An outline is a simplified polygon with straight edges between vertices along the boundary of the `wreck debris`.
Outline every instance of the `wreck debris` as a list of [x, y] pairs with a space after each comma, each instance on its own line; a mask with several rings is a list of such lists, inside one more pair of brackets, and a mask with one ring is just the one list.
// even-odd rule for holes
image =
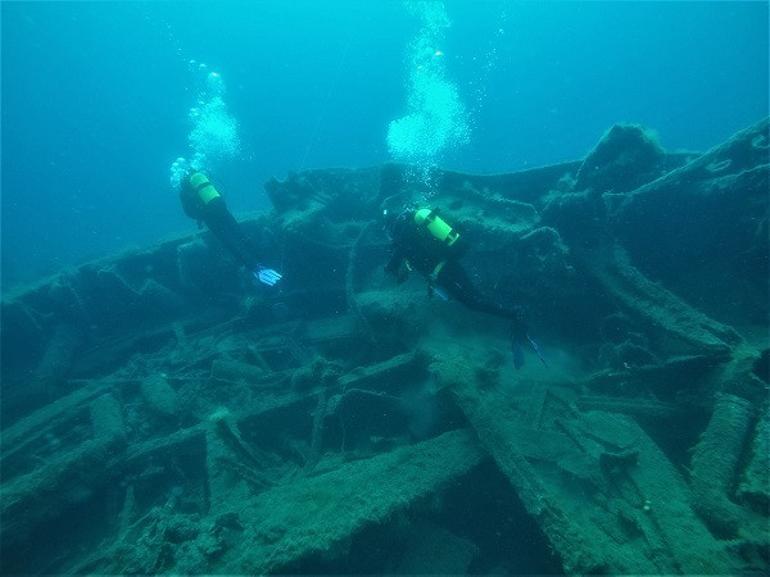
[[754, 436], [749, 458], [749, 463], [744, 472], [737, 490], [738, 497], [752, 506], [758, 513], [766, 515], [770, 509], [770, 464], [770, 407], [766, 404], [759, 410], [759, 417], [754, 432]]
[[89, 425], [79, 425], [83, 412], [68, 415], [70, 425], [85, 436], [85, 441], [65, 451], [57, 450], [59, 443], [54, 432], [49, 430], [43, 438], [38, 440], [55, 446], [37, 448], [38, 454], [46, 454], [45, 460], [36, 466], [34, 462], [19, 463], [12, 467], [27, 470], [9, 479], [4, 470], [3, 489], [0, 499], [0, 515], [3, 521], [0, 531], [0, 537], [5, 546], [23, 541], [36, 526], [59, 515], [69, 507], [88, 500], [112, 473], [103, 466], [117, 455], [121, 454], [126, 441], [126, 435], [120, 407], [112, 395], [104, 394], [92, 401], [88, 407]]
[[473, 375], [479, 370], [474, 362], [449, 354], [434, 364], [437, 377], [454, 391], [459, 404], [477, 433], [480, 441], [509, 479], [530, 514], [536, 518], [543, 531], [559, 554], [567, 573], [702, 573], [723, 572], [731, 565], [729, 556], [701, 523], [689, 505], [690, 493], [688, 487], [668, 460], [637, 424], [623, 416], [597, 411], [582, 413], [552, 396], [538, 427], [531, 428], [522, 423], [522, 415], [527, 413], [526, 399], [506, 398], [499, 390], [482, 393]]
[[142, 380], [140, 386], [142, 395], [148, 406], [158, 414], [164, 417], [170, 417], [176, 414], [178, 409], [178, 403], [176, 391], [170, 385], [165, 375], [159, 374], [154, 374], [149, 377]]
[[[756, 335], [766, 316], [767, 284], [767, 120], [703, 155], [664, 152], [640, 127], [614, 126], [585, 160], [511, 174], [479, 176], [436, 170], [434, 191], [408, 180], [405, 166], [306, 171], [266, 185], [276, 210], [243, 226], [268, 231], [259, 242], [279, 244], [287, 266], [281, 294], [255, 292], [205, 233], [81, 266], [3, 300], [2, 342], [10, 347], [12, 361], [3, 363], [2, 481], [0, 543], [9, 573], [213, 573], [342, 571], [357, 542], [375, 533], [394, 547], [381, 557], [378, 571], [475, 571], [484, 549], [471, 533], [442, 523], [450, 483], [455, 491], [477, 490], [480, 475], [493, 474], [501, 494], [518, 504], [517, 518], [567, 572], [724, 573], [766, 570], [768, 485], [767, 343]], [[434, 203], [472, 239], [468, 264], [482, 286], [530, 307], [532, 325], [552, 368], [532, 367], [513, 373], [503, 324], [426, 297], [423, 284], [413, 281], [396, 290], [382, 278], [388, 242], [373, 223], [385, 198]], [[715, 225], [715, 215], [730, 215], [714, 237], [730, 242], [728, 254], [708, 261], [708, 272], [692, 264], [715, 249], [703, 227]], [[87, 509], [59, 547], [34, 538]], [[717, 294], [729, 302], [723, 307], [706, 293], [713, 279], [725, 279]], [[678, 445], [665, 438], [667, 428], [683, 435]], [[47, 395], [28, 396], [31, 386], [43, 384]]]
[[752, 419], [751, 404], [746, 400], [731, 394], [724, 393], [718, 395], [709, 424], [695, 448], [691, 465], [691, 484], [694, 495], [694, 503], [701, 516], [717, 535], [724, 538], [736, 537], [745, 515], [729, 498], [736, 480], [737, 463], [744, 451], [744, 446]]
[[54, 388], [62, 386], [80, 346], [82, 346], [83, 339], [78, 328], [66, 325], [59, 325], [51, 338], [40, 362], [35, 369], [31, 379], [32, 384], [40, 388], [46, 398], [55, 398], [59, 396]]
[[596, 146], [586, 157], [577, 173], [574, 187], [578, 190], [591, 190], [599, 193], [610, 192], [618, 193], [631, 191], [644, 184], [654, 180], [667, 169], [671, 171], [671, 166], [666, 166], [667, 157], [658, 143], [643, 127], [636, 125], [614, 125], [605, 134]]
[[671, 403], [667, 403], [652, 399], [647, 399], [636, 397], [581, 396], [577, 401], [577, 406], [584, 411], [596, 410], [633, 416], [660, 418], [675, 418], [681, 409]]
[[345, 279], [345, 292], [348, 309], [354, 313], [361, 323], [364, 331], [369, 341], [373, 344], [377, 341], [366, 318], [362, 313], [357, 302], [355, 283], [356, 265], [358, 257], [359, 247], [363, 239], [369, 230], [371, 225], [371, 221], [362, 227], [351, 246], [348, 258]]
[[482, 454], [467, 431], [455, 431], [416, 445], [405, 447], [371, 459], [347, 464], [332, 472], [279, 486], [263, 494], [250, 506], [238, 514], [241, 519], [251, 519], [237, 547], [229, 556], [224, 568], [235, 573], [262, 573], [277, 572], [312, 554], [321, 554], [343, 544], [349, 536], [363, 525], [385, 521], [393, 513], [434, 492], [440, 487], [470, 470], [481, 461]]
[[730, 347], [739, 343], [741, 338], [734, 329], [717, 322], [689, 306], [675, 295], [659, 285], [651, 281], [631, 265], [624, 250], [616, 244], [610, 248], [594, 251], [580, 259], [588, 271], [589, 270], [628, 313], [644, 321], [650, 330], [663, 332], [695, 348], [696, 352], [712, 355], [725, 359], [729, 355]]
[[678, 295], [687, 295], [688, 302], [697, 303], [703, 312], [718, 320], [730, 319], [734, 322], [766, 325], [768, 316], [767, 280], [770, 276], [770, 264], [767, 258], [768, 221], [770, 214], [766, 193], [770, 185], [770, 162], [768, 158], [768, 143], [770, 139], [770, 119], [765, 118], [701, 155], [697, 155], [684, 165], [626, 194], [605, 196], [609, 208], [608, 223], [611, 234], [626, 250], [631, 260], [646, 275], [658, 280]]

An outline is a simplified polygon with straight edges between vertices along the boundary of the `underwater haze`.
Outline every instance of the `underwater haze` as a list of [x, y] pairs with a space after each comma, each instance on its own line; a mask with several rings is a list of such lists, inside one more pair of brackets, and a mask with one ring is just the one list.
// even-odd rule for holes
[[[394, 160], [416, 160], [466, 172], [497, 173], [582, 158], [611, 123], [638, 122], [658, 132], [665, 148], [704, 151], [768, 112], [768, 2], [478, 2], [449, 0], [442, 5], [448, 22], [426, 22], [404, 3], [392, 1], [267, 2], [2, 2], [2, 278], [4, 290], [85, 260], [193, 230], [194, 224], [184, 217], [169, 179], [170, 164], [177, 158], [194, 156], [190, 140], [203, 75], [216, 71], [227, 86], [222, 100], [234, 133], [221, 135], [226, 151], [211, 170], [236, 216], [267, 207], [262, 185], [268, 178], [311, 167], [362, 167]], [[428, 138], [436, 150], [413, 138], [421, 120], [419, 90], [430, 91], [445, 125]], [[440, 67], [431, 85], [413, 86], [415, 39], [422, 33]]]
[[768, 2], [530, 2], [437, 0], [253, 1], [245, 2], [2, 2], [2, 260], [0, 301], [0, 575], [770, 575], [770, 152]]

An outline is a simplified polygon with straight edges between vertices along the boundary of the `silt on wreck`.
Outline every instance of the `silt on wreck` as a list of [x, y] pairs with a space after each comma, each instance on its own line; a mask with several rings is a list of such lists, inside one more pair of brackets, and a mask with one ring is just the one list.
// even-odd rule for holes
[[397, 288], [382, 272], [389, 244], [376, 219], [384, 199], [408, 203], [426, 197], [405, 166], [304, 171], [266, 184], [273, 211], [245, 223], [261, 247], [281, 256], [282, 291], [255, 290], [207, 234], [198, 234], [78, 266], [5, 297], [2, 304], [2, 496], [0, 502], [3, 573], [571, 573], [722, 574], [768, 570], [769, 445], [768, 390], [768, 122], [767, 118], [705, 153], [666, 152], [638, 125], [614, 125], [583, 160], [509, 174], [482, 176], [437, 170], [431, 202], [473, 242], [466, 258], [481, 285], [529, 308], [531, 328], [545, 349], [549, 369], [530, 359], [523, 371], [513, 371], [504, 323], [429, 297], [417, 279]]

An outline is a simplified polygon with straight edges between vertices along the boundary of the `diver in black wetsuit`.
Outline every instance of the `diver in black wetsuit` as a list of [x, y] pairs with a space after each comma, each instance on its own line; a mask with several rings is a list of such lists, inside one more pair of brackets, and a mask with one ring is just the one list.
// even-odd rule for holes
[[429, 296], [435, 293], [446, 299], [451, 296], [472, 310], [511, 320], [511, 335], [514, 365], [518, 369], [524, 364], [523, 345], [528, 342], [542, 362], [546, 364], [538, 346], [528, 335], [523, 306], [506, 307], [485, 297], [476, 287], [463, 267], [460, 259], [465, 248], [458, 233], [440, 217], [435, 209], [424, 208], [418, 209], [408, 208], [397, 214], [384, 212], [386, 227], [392, 241], [391, 256], [384, 270], [396, 277], [399, 284], [405, 281], [410, 270], [416, 270], [427, 279]]
[[182, 180], [180, 193], [180, 197], [183, 209], [186, 214], [200, 223], [203, 222], [239, 263], [247, 268], [258, 281], [269, 286], [273, 286], [283, 277], [280, 273], [264, 266], [258, 262], [255, 248], [238, 223], [229, 211], [223, 198], [205, 175], [200, 172], [192, 172]]

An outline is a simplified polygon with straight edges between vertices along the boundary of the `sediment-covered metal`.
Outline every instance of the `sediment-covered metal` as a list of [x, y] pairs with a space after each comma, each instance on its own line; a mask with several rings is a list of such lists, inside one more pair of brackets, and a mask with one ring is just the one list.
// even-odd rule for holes
[[[204, 233], [86, 264], [3, 297], [2, 307], [2, 402], [0, 533], [4, 571], [11, 573], [195, 573], [344, 572], [366, 539], [390, 543], [371, 571], [426, 570], [427, 548], [458, 550], [441, 568], [516, 568], [508, 546], [492, 551], [482, 535], [496, 534], [506, 520], [479, 513], [466, 523], [449, 527], [448, 513], [476, 496], [482, 473], [528, 541], [558, 554], [541, 571], [700, 574], [767, 571], [767, 417], [767, 129], [766, 119], [703, 155], [665, 152], [640, 126], [611, 128], [584, 160], [510, 174], [481, 176], [436, 170], [430, 187], [401, 166], [306, 171], [266, 185], [274, 211], [242, 224], [260, 247], [283, 256], [281, 291], [259, 292], [213, 239]], [[466, 311], [459, 304], [432, 299], [417, 278], [398, 287], [382, 274], [389, 242], [377, 221], [382, 207], [418, 202], [435, 206], [471, 241], [463, 262], [477, 283], [501, 300], [527, 306], [530, 335], [540, 343], [547, 368], [529, 351], [523, 371], [512, 370], [507, 322]], [[38, 537], [67, 525], [66, 540], [42, 542]]]

